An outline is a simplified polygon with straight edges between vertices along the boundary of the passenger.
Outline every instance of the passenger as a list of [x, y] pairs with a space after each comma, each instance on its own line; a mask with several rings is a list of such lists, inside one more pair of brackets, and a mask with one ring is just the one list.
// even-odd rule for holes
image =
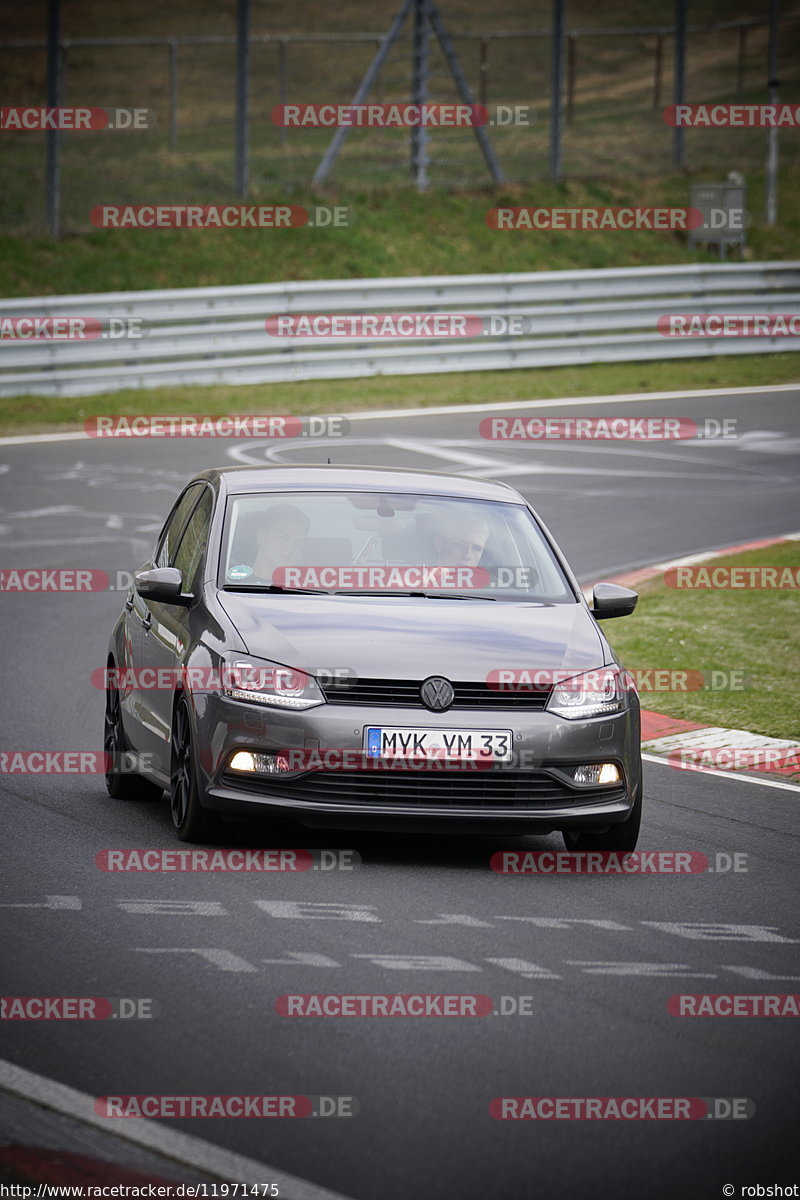
[[244, 584], [268, 585], [274, 583], [273, 573], [280, 568], [299, 564], [310, 526], [309, 518], [300, 508], [289, 504], [279, 504], [271, 507], [263, 513], [256, 536], [256, 553], [252, 564], [239, 564], [230, 568], [228, 578]]

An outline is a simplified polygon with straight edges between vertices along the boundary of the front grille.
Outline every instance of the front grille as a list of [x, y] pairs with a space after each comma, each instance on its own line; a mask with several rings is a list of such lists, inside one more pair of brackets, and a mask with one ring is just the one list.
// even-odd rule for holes
[[236, 787], [265, 795], [278, 795], [297, 800], [332, 805], [372, 805], [387, 808], [418, 805], [481, 809], [506, 808], [522, 810], [624, 801], [626, 794], [624, 788], [598, 788], [575, 789], [545, 771], [532, 772], [497, 769], [478, 771], [416, 771], [395, 768], [391, 770], [312, 772], [294, 779], [271, 778], [260, 781], [227, 776], [226, 781]]
[[[346, 682], [339, 686], [329, 686], [322, 689], [328, 704], [376, 708], [381, 707], [408, 707], [427, 711], [421, 701], [419, 691], [423, 680], [391, 680], [362, 678], [351, 684]], [[550, 693], [548, 689], [513, 691], [499, 691], [489, 688], [485, 682], [453, 682], [455, 697], [448, 711], [470, 709], [502, 711], [543, 711]]]

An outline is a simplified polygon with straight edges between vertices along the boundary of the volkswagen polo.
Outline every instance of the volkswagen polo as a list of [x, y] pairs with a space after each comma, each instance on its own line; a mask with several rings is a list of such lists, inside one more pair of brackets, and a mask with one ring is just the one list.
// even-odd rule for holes
[[336, 466], [212, 468], [193, 477], [174, 503], [148, 561], [137, 571], [108, 644], [105, 714], [106, 785], [113, 798], [168, 795], [174, 828], [182, 841], [212, 840], [231, 818], [292, 818], [310, 826], [524, 834], [560, 831], [568, 849], [633, 851], [643, 810], [639, 704], [635, 690], [597, 622], [633, 612], [637, 593], [610, 583], [598, 583], [587, 601], [556, 542], [525, 499], [506, 484], [431, 472]]

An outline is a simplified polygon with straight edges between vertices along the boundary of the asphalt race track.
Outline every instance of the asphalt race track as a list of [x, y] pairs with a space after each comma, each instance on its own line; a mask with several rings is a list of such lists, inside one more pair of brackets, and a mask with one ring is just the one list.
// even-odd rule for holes
[[[790, 1018], [679, 1018], [667, 1009], [674, 993], [795, 993], [800, 976], [800, 920], [797, 907], [798, 789], [686, 771], [647, 761], [641, 850], [746, 856], [739, 869], [684, 875], [498, 875], [488, 867], [499, 849], [562, 849], [561, 839], [421, 838], [232, 827], [229, 845], [354, 851], [341, 869], [272, 873], [106, 873], [94, 857], [107, 848], [176, 848], [166, 803], [113, 802], [98, 776], [2, 775], [3, 995], [151, 998], [157, 1009], [154, 1020], [4, 1023], [2, 1058], [90, 1095], [277, 1094], [356, 1097], [358, 1115], [325, 1119], [165, 1120], [168, 1125], [360, 1200], [475, 1200], [479, 1197], [719, 1197], [725, 1185], [799, 1183], [797, 1031]], [[692, 417], [737, 420], [736, 440], [669, 443], [499, 443], [479, 437], [480, 412], [357, 419], [345, 440], [307, 443], [73, 439], [0, 445], [0, 566], [88, 567], [127, 572], [144, 560], [177, 490], [195, 470], [225, 462], [304, 461], [413, 466], [505, 479], [531, 499], [585, 583], [628, 568], [800, 528], [800, 390], [595, 404], [548, 405], [535, 415]], [[7, 594], [2, 595], [2, 749], [101, 749], [103, 697], [89, 676], [104, 665], [108, 634], [122, 602], [115, 593]], [[701, 1121], [496, 1120], [488, 1108], [495, 1097], [746, 1097], [756, 1106], [749, 1119]], [[481, 993], [500, 1009], [525, 996], [530, 1013], [467, 1018], [285, 1017], [274, 1006], [281, 994], [314, 993]]]

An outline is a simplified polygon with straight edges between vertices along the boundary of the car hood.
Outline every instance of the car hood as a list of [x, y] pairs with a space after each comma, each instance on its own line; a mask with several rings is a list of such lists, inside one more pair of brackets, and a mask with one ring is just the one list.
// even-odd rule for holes
[[362, 678], [418, 680], [437, 673], [456, 681], [475, 682], [497, 669], [588, 670], [604, 664], [603, 644], [595, 623], [582, 604], [540, 605], [523, 603], [467, 601], [405, 597], [366, 597], [245, 594], [221, 591], [218, 598], [251, 655], [311, 673], [344, 669]]

